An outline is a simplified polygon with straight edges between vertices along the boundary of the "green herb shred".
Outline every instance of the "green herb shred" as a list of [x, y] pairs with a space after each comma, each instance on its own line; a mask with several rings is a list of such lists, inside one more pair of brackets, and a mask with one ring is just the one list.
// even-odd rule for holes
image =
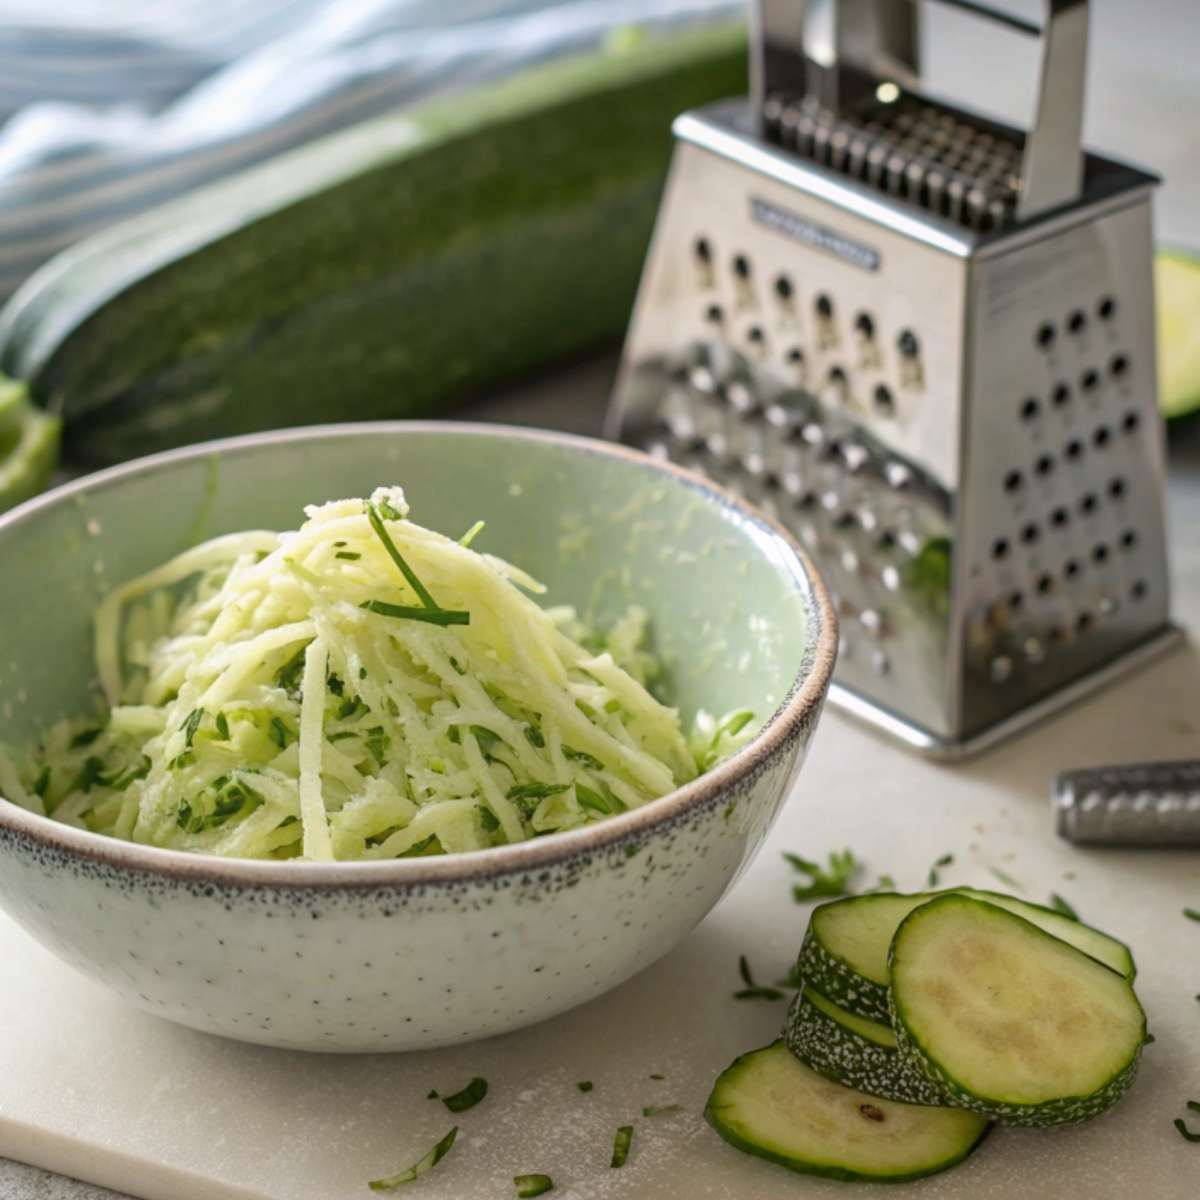
[[440, 626], [465, 625], [469, 624], [469, 613], [464, 611], [433, 609], [393, 604], [377, 600], [368, 600], [361, 603], [360, 608], [376, 614], [392, 618], [417, 620]]
[[1052, 893], [1050, 897], [1050, 907], [1067, 918], [1073, 921], [1079, 921], [1080, 919], [1074, 908], [1064, 899], [1056, 893]]
[[517, 1195], [522, 1200], [539, 1196], [554, 1190], [554, 1185], [550, 1176], [545, 1174], [525, 1174], [512, 1177]]
[[443, 1159], [453, 1146], [458, 1130], [456, 1125], [425, 1155], [412, 1166], [393, 1176], [370, 1181], [368, 1187], [375, 1191], [387, 1191], [414, 1181], [431, 1170]]
[[658, 1081], [662, 1081], [666, 1079], [666, 1075], [659, 1073], [651, 1073], [648, 1077], [652, 1080]]
[[937, 859], [929, 871], [928, 876], [928, 887], [938, 887], [940, 880], [939, 869], [950, 865], [954, 862], [954, 855], [950, 853], [946, 853]]
[[633, 1125], [624, 1125], [619, 1127], [615, 1135], [612, 1157], [610, 1163], [610, 1168], [619, 1168], [624, 1166], [628, 1157], [633, 1134]]
[[734, 998], [739, 1000], [758, 999], [769, 1001], [775, 1001], [783, 999], [783, 993], [775, 988], [757, 985], [753, 979], [746, 956], [739, 956], [739, 973], [746, 986], [742, 989], [734, 993]]
[[1189, 919], [1195, 921], [1200, 922], [1200, 910], [1189, 908], [1184, 908], [1182, 911], [1184, 916]]
[[461, 1091], [442, 1098], [445, 1105], [451, 1112], [460, 1113], [468, 1110], [482, 1101], [488, 1093], [488, 1083], [483, 1077], [474, 1077]]
[[227, 720], [223, 712], [219, 712], [215, 719], [215, 723], [218, 734], [221, 740], [228, 741], [230, 737], [230, 732]]
[[290, 740], [294, 740], [295, 735], [290, 731], [280, 717], [271, 717], [268, 731], [270, 739], [282, 750], [287, 748]]
[[593, 1091], [594, 1085], [591, 1080], [578, 1081], [576, 1085], [580, 1093], [587, 1093]]
[[1016, 890], [1024, 890], [1023, 887], [1014, 877], [998, 867], [993, 866], [989, 866], [988, 870], [992, 875], [1007, 886]]
[[642, 1115], [647, 1118], [674, 1113], [683, 1110], [683, 1105], [676, 1103], [665, 1105], [647, 1106], [642, 1109]]
[[822, 897], [834, 898], [849, 894], [851, 882], [860, 866], [850, 850], [846, 849], [840, 852], [834, 851], [828, 854], [828, 869], [797, 855], [785, 852], [783, 857], [795, 870], [808, 878], [808, 883], [793, 885], [793, 899], [799, 903]]
[[204, 709], [197, 708], [190, 712], [181, 727], [185, 734], [185, 746], [190, 749], [193, 745], [195, 735], [204, 716]]
[[70, 744], [72, 748], [77, 748], [89, 746], [101, 735], [103, 729], [97, 728], [93, 728], [83, 730], [76, 734], [71, 740]]
[[1174, 1120], [1174, 1125], [1182, 1137], [1189, 1142], [1194, 1143], [1200, 1143], [1200, 1132], [1192, 1132], [1181, 1117]]

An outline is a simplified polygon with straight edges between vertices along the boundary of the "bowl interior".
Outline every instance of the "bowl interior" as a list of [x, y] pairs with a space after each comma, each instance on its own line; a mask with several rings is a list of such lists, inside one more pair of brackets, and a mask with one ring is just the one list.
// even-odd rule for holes
[[704, 487], [583, 440], [525, 435], [497, 428], [412, 423], [302, 430], [184, 450], [102, 473], [0, 522], [0, 741], [19, 742], [64, 715], [86, 712], [93, 702], [91, 615], [105, 591], [207, 537], [248, 528], [294, 529], [307, 503], [368, 494], [382, 483], [405, 487], [415, 521], [456, 537], [481, 517], [488, 525], [473, 545], [516, 562], [547, 584], [546, 604], [572, 604], [603, 627], [635, 602], [650, 612], [653, 645], [665, 664], [664, 693], [689, 718], [701, 707], [718, 712], [745, 705], [765, 720], [782, 701], [800, 671], [815, 632], [811, 585], [781, 538]]

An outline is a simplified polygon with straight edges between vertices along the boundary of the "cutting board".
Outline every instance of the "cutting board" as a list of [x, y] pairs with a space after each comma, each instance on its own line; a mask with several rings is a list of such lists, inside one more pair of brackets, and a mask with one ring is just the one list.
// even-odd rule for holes
[[[427, 1200], [484, 1200], [514, 1196], [514, 1174], [548, 1172], [562, 1200], [791, 1200], [878, 1193], [892, 1200], [1010, 1200], [1035, 1194], [1060, 1200], [1194, 1200], [1200, 1193], [1200, 1145], [1187, 1144], [1171, 1125], [1200, 1090], [1200, 926], [1182, 917], [1183, 905], [1200, 905], [1200, 852], [1080, 850], [1057, 841], [1051, 830], [1047, 786], [1055, 769], [1108, 760], [1184, 756], [1200, 744], [1200, 655], [1190, 646], [1021, 740], [956, 770], [921, 762], [828, 711], [795, 792], [752, 870], [672, 954], [613, 992], [548, 1023], [473, 1045], [400, 1056], [315, 1056], [254, 1047], [184, 1030], [142, 1014], [59, 963], [6, 919], [0, 918], [0, 1153], [154, 1200], [365, 1200], [369, 1179], [406, 1168], [457, 1121], [461, 1131], [451, 1155], [411, 1193]], [[996, 1130], [963, 1167], [916, 1185], [857, 1187], [799, 1176], [740, 1154], [720, 1141], [699, 1115], [714, 1076], [735, 1054], [773, 1039], [783, 1018], [783, 1004], [736, 1000], [738, 955], [745, 953], [760, 981], [779, 979], [795, 955], [809, 909], [792, 901], [784, 849], [815, 858], [847, 845], [863, 860], [862, 887], [886, 872], [905, 890], [924, 886], [933, 861], [952, 852], [941, 882], [996, 886], [995, 867], [1019, 881], [1027, 898], [1042, 901], [1058, 891], [1088, 920], [1131, 942], [1139, 963], [1138, 987], [1156, 1038], [1130, 1096], [1111, 1114], [1084, 1127], [1044, 1132]], [[476, 1074], [490, 1081], [484, 1103], [455, 1119], [426, 1092], [457, 1090]], [[626, 1122], [636, 1126], [629, 1163], [618, 1171], [608, 1166], [614, 1130]], [[679, 1113], [643, 1118], [644, 1105], [682, 1104]], [[585, 1095], [574, 1084], [587, 1078], [595, 1087]]]

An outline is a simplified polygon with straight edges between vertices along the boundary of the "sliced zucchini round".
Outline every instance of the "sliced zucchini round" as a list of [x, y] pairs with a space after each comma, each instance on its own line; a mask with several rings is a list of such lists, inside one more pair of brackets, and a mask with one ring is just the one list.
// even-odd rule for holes
[[938, 1083], [952, 1102], [1005, 1124], [1040, 1126], [1072, 1123], [1098, 1116], [1121, 1097], [1134, 1079], [1146, 1033], [1145, 1015], [1128, 979], [1020, 916], [966, 895], [947, 893], [915, 909], [898, 927], [890, 950], [892, 1023], [901, 1057]]
[[905, 1103], [932, 1106], [947, 1105], [946, 1096], [926, 1074], [900, 1057], [892, 1027], [844, 1011], [808, 986], [798, 992], [790, 1007], [784, 1031], [784, 1041], [793, 1054], [818, 1073], [845, 1086], [859, 1089], [873, 1095]]
[[962, 1109], [932, 1108], [899, 1103], [841, 1086], [810, 1069], [793, 1056], [781, 1040], [739, 1057], [718, 1077], [704, 1113], [720, 1136], [740, 1150], [802, 1173], [854, 1181], [904, 1181], [943, 1171], [969, 1156], [989, 1128], [982, 1117]]
[[797, 971], [807, 984], [839, 1006], [856, 1015], [883, 1022], [889, 1021], [887, 952], [898, 924], [914, 909], [940, 895], [961, 894], [984, 900], [1022, 917], [1129, 978], [1135, 977], [1136, 969], [1131, 952], [1123, 942], [1051, 909], [1003, 894], [968, 888], [958, 888], [945, 891], [905, 895], [883, 892], [845, 898], [818, 906], [813, 912], [800, 952]]

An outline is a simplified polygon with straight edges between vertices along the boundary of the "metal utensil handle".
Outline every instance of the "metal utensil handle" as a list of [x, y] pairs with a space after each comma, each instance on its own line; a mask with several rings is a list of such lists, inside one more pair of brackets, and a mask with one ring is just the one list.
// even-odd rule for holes
[[1057, 778], [1053, 798], [1057, 834], [1073, 842], [1083, 844], [1170, 846], [1200, 846], [1200, 760], [1181, 761], [1108, 766], [1065, 772]]
[[[814, 6], [803, 0], [753, 0], [751, 10], [750, 71], [751, 97], [761, 129], [765, 102], [770, 96], [807, 94], [825, 108], [838, 113], [854, 106], [884, 78], [910, 87], [918, 76], [916, 0], [825, 0], [833, 13], [832, 36], [824, 46], [818, 44], [810, 25]], [[1082, 132], [1089, 20], [1088, 0], [1046, 0], [1046, 20], [1042, 28], [976, 0], [935, 0], [1027, 35], [1041, 36], [1042, 45], [1033, 121], [1024, 145], [1017, 213], [1018, 221], [1075, 201], [1081, 192], [1083, 172]]]

